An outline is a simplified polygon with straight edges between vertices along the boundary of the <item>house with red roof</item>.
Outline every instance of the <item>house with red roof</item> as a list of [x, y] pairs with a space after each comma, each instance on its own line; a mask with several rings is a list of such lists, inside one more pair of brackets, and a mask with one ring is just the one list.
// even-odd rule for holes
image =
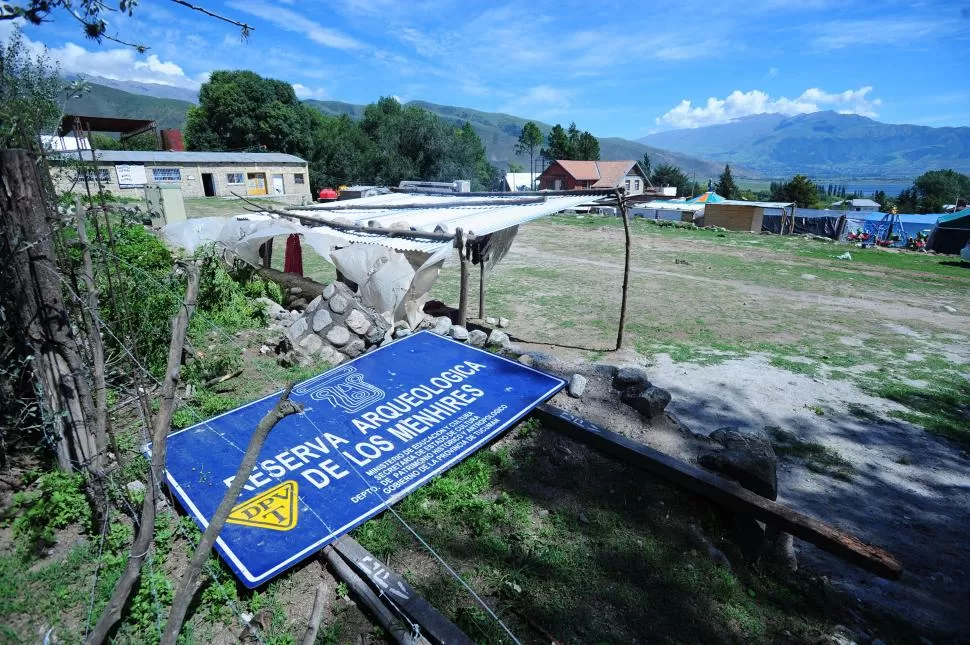
[[554, 160], [539, 177], [539, 190], [570, 190], [624, 188], [627, 195], [641, 195], [652, 185], [638, 162], [634, 160], [608, 161]]

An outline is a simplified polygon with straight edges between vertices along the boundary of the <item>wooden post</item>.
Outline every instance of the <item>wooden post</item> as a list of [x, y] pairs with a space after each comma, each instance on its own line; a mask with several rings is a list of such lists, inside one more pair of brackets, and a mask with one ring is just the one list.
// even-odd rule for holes
[[66, 471], [87, 467], [98, 455], [93, 398], [71, 328], [70, 317], [62, 296], [62, 283], [56, 262], [50, 221], [54, 219], [42, 183], [40, 161], [37, 155], [22, 149], [2, 149], [0, 153], [0, 256], [5, 259], [0, 265], [0, 305], [18, 341], [35, 357], [34, 368], [36, 379], [42, 390], [41, 403], [49, 412], [48, 418], [52, 420], [58, 465]]
[[483, 255], [480, 259], [480, 273], [479, 296], [479, 319], [484, 321], [485, 315], [485, 303], [486, 271], [485, 267], [486, 259]]
[[460, 265], [460, 288], [458, 318], [457, 324], [465, 327], [467, 320], [469, 271], [468, 270], [468, 261], [465, 250], [465, 242], [463, 232], [461, 228], [456, 228], [455, 245], [458, 250]]
[[616, 196], [623, 220], [625, 239], [625, 256], [620, 315], [617, 337], [616, 350], [622, 349], [624, 340], [627, 306], [631, 256], [631, 238], [629, 226], [629, 219], [627, 207], [623, 199], [623, 193], [622, 189], [617, 189]]

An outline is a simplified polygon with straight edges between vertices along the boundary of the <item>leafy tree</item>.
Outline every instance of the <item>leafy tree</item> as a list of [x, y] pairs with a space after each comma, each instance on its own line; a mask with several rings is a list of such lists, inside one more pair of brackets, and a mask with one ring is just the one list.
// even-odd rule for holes
[[689, 177], [680, 169], [670, 164], [660, 164], [654, 170], [650, 178], [652, 184], [659, 187], [666, 186], [671, 186], [676, 187], [678, 196], [685, 196], [692, 191], [692, 183]]
[[103, 133], [92, 133], [91, 140], [92, 147], [98, 150], [131, 150], [148, 151], [157, 149], [157, 142], [155, 136], [150, 132], [147, 132], [131, 137], [124, 142]]
[[774, 201], [795, 202], [799, 208], [806, 208], [815, 204], [818, 198], [818, 194], [813, 184], [805, 175], [797, 174], [790, 181], [778, 184], [772, 181], [771, 198]]
[[943, 212], [943, 205], [948, 204], [956, 204], [958, 199], [970, 197], [970, 177], [950, 169], [929, 171], [916, 178], [911, 188], [904, 190], [899, 197], [899, 209], [905, 212], [936, 213]]
[[740, 195], [740, 191], [733, 179], [729, 164], [726, 164], [724, 170], [720, 176], [715, 188], [715, 192], [727, 199], [737, 199]]
[[516, 154], [528, 154], [530, 159], [530, 173], [535, 173], [535, 156], [543, 141], [541, 132], [536, 124], [529, 120], [523, 127], [520, 133], [515, 149]]
[[583, 160], [599, 160], [600, 156], [600, 146], [597, 138], [587, 131], [583, 131], [577, 139], [576, 145], [574, 150], [575, 158]]
[[373, 181], [370, 176], [374, 151], [374, 144], [363, 132], [357, 123], [347, 115], [335, 116], [326, 116], [314, 110], [311, 117], [312, 127], [312, 150], [307, 160], [310, 177], [310, 184], [314, 192], [325, 187], [335, 187]]
[[568, 135], [561, 125], [557, 124], [551, 129], [547, 138], [548, 148], [542, 151], [543, 156], [553, 159], [572, 159], [571, 150]]
[[188, 112], [185, 130], [186, 144], [189, 150], [220, 150], [229, 151], [250, 150], [282, 152], [306, 157], [310, 151], [311, 110], [298, 100], [291, 85], [282, 81], [264, 78], [250, 71], [215, 71], [200, 89], [198, 106], [191, 107]]
[[61, 87], [57, 68], [51, 64], [46, 53], [31, 55], [24, 43], [22, 33], [16, 28], [7, 42], [0, 42], [0, 125], [0, 147], [17, 147], [37, 150], [39, 146], [39, 136], [42, 132], [52, 132], [61, 117], [57, 102]]
[[520, 173], [525, 171], [525, 167], [523, 165], [516, 162], [512, 160], [508, 161], [508, 173]]
[[645, 174], [648, 178], [651, 177], [651, 160], [649, 154], [645, 152], [641, 162], [641, 166]]

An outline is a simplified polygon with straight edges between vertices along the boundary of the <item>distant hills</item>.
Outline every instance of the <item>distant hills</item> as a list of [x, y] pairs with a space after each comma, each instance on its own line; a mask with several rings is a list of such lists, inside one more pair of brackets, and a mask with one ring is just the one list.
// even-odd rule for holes
[[[79, 98], [71, 100], [66, 107], [66, 112], [97, 116], [110, 116], [154, 119], [161, 128], [183, 127], [188, 108], [195, 103], [196, 93], [189, 90], [154, 84], [116, 81], [94, 77], [83, 77], [91, 83], [91, 90]], [[490, 160], [503, 170], [510, 158], [528, 166], [528, 156], [515, 155], [514, 148], [521, 128], [527, 119], [500, 113], [491, 113], [460, 107], [440, 105], [421, 101], [414, 101], [409, 104], [426, 109], [453, 123], [461, 125], [466, 121], [470, 122], [483, 141]], [[601, 158], [605, 160], [628, 159], [642, 159], [644, 152], [649, 152], [653, 166], [663, 163], [671, 163], [680, 167], [687, 173], [696, 173], [698, 180], [719, 174], [723, 164], [714, 164], [682, 154], [661, 150], [634, 141], [618, 138], [600, 138]], [[355, 119], [361, 118], [365, 106], [337, 101], [305, 100], [306, 104], [328, 115], [346, 114]], [[536, 122], [545, 136], [552, 125]], [[744, 177], [744, 169], [739, 169], [739, 175]]]
[[866, 117], [825, 111], [788, 117], [777, 114], [761, 114], [738, 119], [729, 123], [698, 128], [661, 132], [639, 139], [641, 143], [700, 157], [718, 162], [742, 165], [768, 177], [785, 177], [800, 173], [819, 179], [858, 178], [911, 178], [928, 170], [950, 168], [962, 172], [970, 172], [970, 127], [933, 127], [882, 123]]

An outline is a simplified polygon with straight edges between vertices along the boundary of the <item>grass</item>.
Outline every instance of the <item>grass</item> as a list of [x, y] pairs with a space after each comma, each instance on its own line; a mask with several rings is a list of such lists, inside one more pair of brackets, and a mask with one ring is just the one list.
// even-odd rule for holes
[[943, 375], [937, 382], [928, 387], [917, 387], [899, 382], [885, 382], [875, 387], [875, 391], [879, 396], [906, 406], [909, 411], [891, 411], [890, 415], [910, 422], [936, 434], [950, 438], [965, 444], [970, 444], [970, 383], [964, 378]]
[[[777, 428], [766, 428], [771, 436], [773, 448], [778, 456], [802, 460], [808, 469], [814, 472], [850, 482], [856, 472], [854, 466], [833, 449], [818, 443], [799, 440], [792, 435]], [[821, 408], [814, 410], [819, 413]]]

